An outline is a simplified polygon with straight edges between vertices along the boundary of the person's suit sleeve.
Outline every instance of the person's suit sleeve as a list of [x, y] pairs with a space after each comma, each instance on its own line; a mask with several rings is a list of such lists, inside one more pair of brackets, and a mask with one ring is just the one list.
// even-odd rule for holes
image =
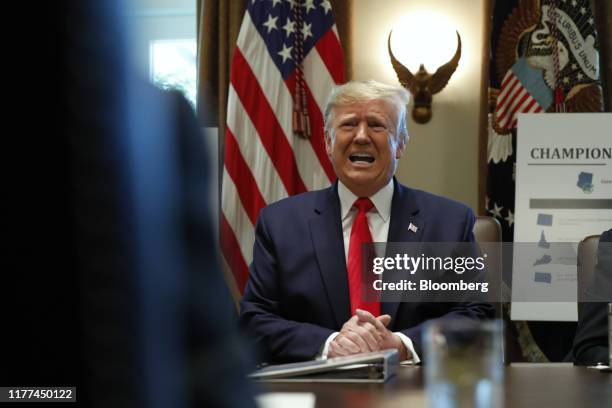
[[606, 344], [608, 340], [607, 327], [606, 303], [602, 302], [579, 303], [579, 319], [573, 347], [574, 361], [575, 365], [594, 365], [599, 362], [606, 363], [608, 360], [608, 348]]
[[601, 234], [597, 255], [597, 262], [592, 281], [587, 290], [586, 298], [587, 302], [579, 302], [578, 306], [579, 316], [578, 324], [573, 347], [574, 363], [578, 365], [593, 365], [599, 362], [607, 362], [609, 357], [606, 307], [608, 302], [612, 302], [612, 229]]
[[320, 352], [326, 340], [334, 331], [317, 325], [289, 320], [283, 318], [283, 312], [280, 307], [283, 294], [281, 286], [281, 278], [277, 261], [278, 255], [275, 248], [274, 239], [269, 232], [267, 218], [270, 208], [264, 208], [259, 215], [255, 232], [255, 241], [253, 255], [253, 261], [249, 269], [249, 278], [241, 303], [241, 309], [240, 318], [241, 324], [265, 354], [265, 358], [277, 362], [303, 361], [315, 358]]
[[[475, 300], [473, 301], [460, 302], [450, 303], [451, 302], [438, 303], [432, 306], [440, 309], [444, 309], [445, 313], [437, 319], [450, 319], [465, 318], [481, 320], [490, 319], [494, 317], [494, 309], [491, 304], [483, 300]], [[416, 352], [421, 358], [423, 362], [423, 355], [422, 340], [423, 328], [427, 321], [425, 321], [415, 326], [399, 332], [408, 337], [412, 342]], [[475, 221], [475, 217], [470, 208], [466, 209], [465, 219], [461, 233], [459, 234], [460, 242], [475, 243], [475, 239], [473, 233], [473, 229]]]

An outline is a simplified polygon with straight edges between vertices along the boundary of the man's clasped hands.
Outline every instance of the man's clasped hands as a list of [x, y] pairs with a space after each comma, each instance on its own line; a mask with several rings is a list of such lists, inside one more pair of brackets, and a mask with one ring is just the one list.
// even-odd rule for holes
[[341, 330], [337, 336], [331, 341], [329, 346], [328, 357], [337, 357], [389, 349], [397, 349], [399, 353], [399, 357], [400, 361], [407, 360], [411, 358], [410, 352], [408, 351], [399, 335], [393, 333], [387, 327], [391, 320], [391, 316], [386, 314], [376, 317], [369, 312], [364, 310], [357, 309], [355, 314], [343, 325]]

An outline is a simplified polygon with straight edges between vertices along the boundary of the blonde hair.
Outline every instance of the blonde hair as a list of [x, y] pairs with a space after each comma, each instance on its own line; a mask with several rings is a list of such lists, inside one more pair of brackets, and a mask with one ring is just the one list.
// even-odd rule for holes
[[334, 87], [327, 101], [324, 112], [324, 132], [334, 138], [332, 124], [334, 118], [332, 112], [337, 107], [359, 102], [375, 100], [382, 100], [390, 103], [397, 108], [397, 116], [396, 137], [405, 145], [409, 138], [407, 130], [406, 119], [406, 109], [409, 99], [409, 94], [407, 90], [399, 86], [390, 85], [371, 80], [365, 81], [352, 81], [345, 84]]

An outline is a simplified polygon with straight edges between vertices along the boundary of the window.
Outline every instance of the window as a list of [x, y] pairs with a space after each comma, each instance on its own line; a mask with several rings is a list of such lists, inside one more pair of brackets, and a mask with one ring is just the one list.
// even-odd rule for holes
[[150, 43], [150, 78], [153, 83], [163, 89], [175, 89], [183, 93], [195, 109], [196, 103], [196, 43], [195, 39], [187, 39], [183, 40], [155, 40]]
[[130, 41], [130, 54], [133, 63], [142, 76], [164, 89], [176, 89], [182, 92], [195, 108], [196, 98], [196, 19], [195, 0], [129, 0], [127, 12]]

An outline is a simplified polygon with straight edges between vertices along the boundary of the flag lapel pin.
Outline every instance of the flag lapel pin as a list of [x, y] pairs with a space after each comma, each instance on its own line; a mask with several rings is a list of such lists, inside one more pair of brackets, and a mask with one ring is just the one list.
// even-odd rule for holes
[[408, 230], [414, 233], [417, 233], [418, 227], [412, 223], [410, 223], [408, 227]]

